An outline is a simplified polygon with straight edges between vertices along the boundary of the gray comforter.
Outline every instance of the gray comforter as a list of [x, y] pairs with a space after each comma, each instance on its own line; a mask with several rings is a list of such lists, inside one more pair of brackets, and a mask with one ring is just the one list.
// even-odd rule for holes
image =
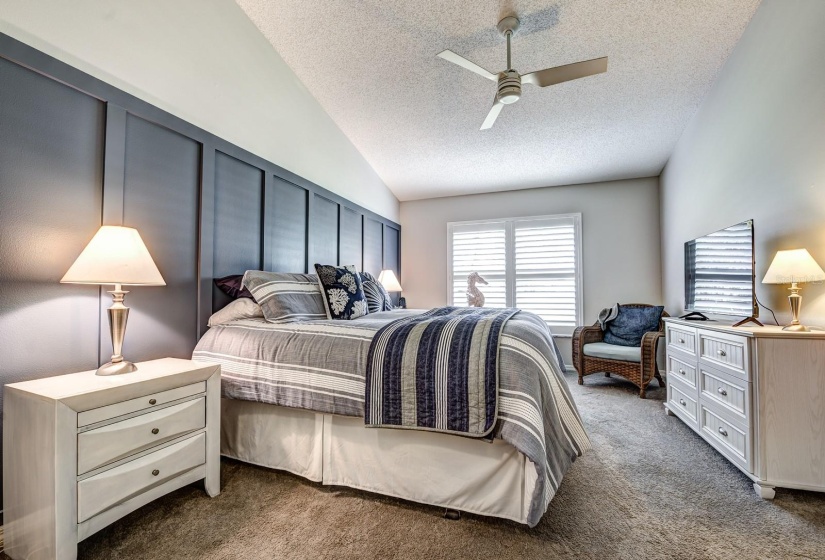
[[[375, 333], [390, 321], [420, 311], [396, 310], [372, 314], [352, 321], [322, 320], [273, 325], [261, 319], [238, 320], [211, 328], [199, 342], [193, 354], [194, 360], [218, 363], [222, 366], [222, 391], [224, 397], [255, 401], [340, 415], [364, 417], [365, 375], [370, 344]], [[533, 463], [538, 474], [527, 523], [533, 527], [540, 519], [557, 490], [566, 471], [575, 459], [589, 449], [590, 443], [562, 374], [557, 350], [546, 324], [536, 315], [522, 311], [511, 318], [502, 329], [499, 358], [499, 395], [498, 422], [493, 434], [513, 445]]]

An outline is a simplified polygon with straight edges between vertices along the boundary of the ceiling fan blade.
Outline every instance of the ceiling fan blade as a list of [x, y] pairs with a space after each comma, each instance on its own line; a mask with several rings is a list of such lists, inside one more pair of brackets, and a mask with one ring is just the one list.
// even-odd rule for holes
[[606, 72], [607, 68], [608, 57], [604, 57], [566, 65], [542, 70], [526, 74], [520, 77], [523, 84], [531, 84], [544, 87], [601, 73]]
[[480, 129], [481, 130], [485, 130], [491, 128], [495, 122], [504, 105], [497, 100], [496, 100], [491, 108]]
[[497, 81], [497, 75], [492, 73], [459, 55], [449, 50], [445, 50], [440, 53], [437, 56], [453, 63], [493, 81]]

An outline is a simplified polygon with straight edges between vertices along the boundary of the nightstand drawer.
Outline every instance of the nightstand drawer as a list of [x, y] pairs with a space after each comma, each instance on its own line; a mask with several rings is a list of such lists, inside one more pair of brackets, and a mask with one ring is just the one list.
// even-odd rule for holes
[[164, 391], [125, 401], [78, 413], [78, 428], [113, 418], [147, 409], [201, 393], [206, 392], [206, 382], [200, 382]]
[[99, 474], [78, 483], [78, 522], [81, 523], [98, 514], [125, 501], [205, 463], [206, 455], [206, 436], [202, 433]]
[[137, 416], [78, 434], [78, 474], [83, 474], [96, 468], [131, 455], [198, 429], [205, 428], [206, 411], [205, 398], [199, 398]]

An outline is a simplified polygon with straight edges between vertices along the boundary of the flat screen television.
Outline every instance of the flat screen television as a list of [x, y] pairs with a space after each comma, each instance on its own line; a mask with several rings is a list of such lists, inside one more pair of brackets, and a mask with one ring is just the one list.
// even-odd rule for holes
[[744, 317], [758, 317], [758, 308], [755, 292], [755, 273], [753, 220], [748, 220], [685, 243], [685, 307], [687, 311], [692, 312], [739, 316]]

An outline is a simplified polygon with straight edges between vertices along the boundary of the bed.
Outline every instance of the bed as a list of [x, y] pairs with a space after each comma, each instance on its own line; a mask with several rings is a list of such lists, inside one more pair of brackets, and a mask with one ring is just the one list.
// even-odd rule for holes
[[366, 427], [364, 422], [365, 378], [370, 344], [377, 331], [389, 323], [423, 311], [393, 309], [352, 320], [308, 320], [276, 325], [261, 318], [236, 319], [213, 327], [200, 339], [192, 358], [222, 365], [222, 455], [250, 463], [285, 470], [323, 484], [341, 485], [422, 503], [516, 521], [534, 527], [541, 519], [572, 462], [589, 448], [589, 441], [564, 379], [557, 349], [545, 324], [539, 317], [521, 310], [502, 327], [498, 360], [499, 379], [497, 421], [490, 441], [436, 432]]

